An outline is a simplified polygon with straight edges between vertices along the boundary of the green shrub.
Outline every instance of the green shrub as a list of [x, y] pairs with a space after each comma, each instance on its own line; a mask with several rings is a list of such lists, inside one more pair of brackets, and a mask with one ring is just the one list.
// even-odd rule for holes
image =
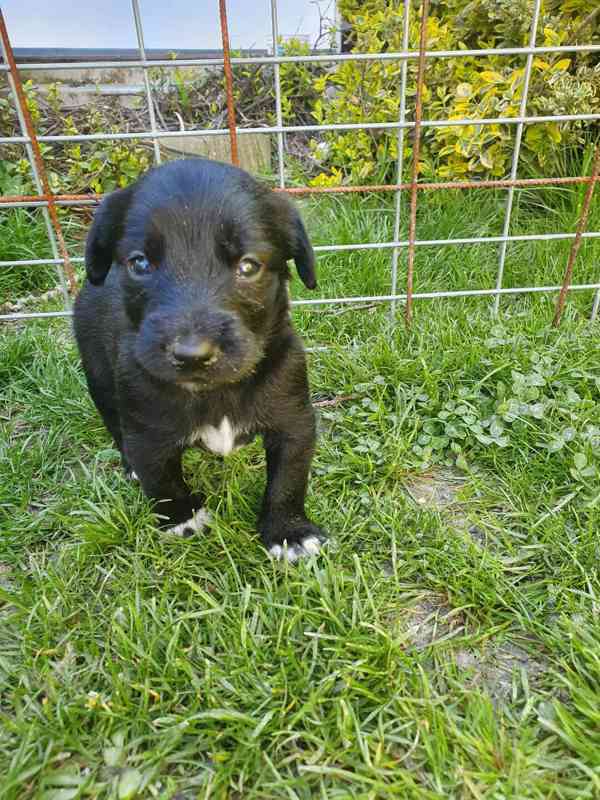
[[[484, 118], [519, 115], [526, 61], [524, 56], [492, 56], [428, 60], [423, 97], [424, 119]], [[427, 26], [427, 47], [432, 51], [527, 46], [533, 9], [533, 0], [474, 0], [466, 5], [460, 0], [433, 0]], [[316, 100], [313, 113], [317, 123], [395, 121], [399, 118], [401, 69], [400, 62], [346, 62], [318, 78], [315, 84], [321, 94], [328, 92], [328, 100]], [[474, 125], [424, 129], [420, 171], [424, 178], [504, 177], [510, 167], [515, 125]], [[596, 54], [551, 54], [533, 61], [527, 111], [531, 116], [597, 112], [600, 96], [600, 62]], [[312, 181], [317, 185], [345, 181], [360, 183], [394, 179], [397, 150], [397, 131], [328, 132], [318, 151], [326, 170]], [[353, 27], [355, 52], [401, 51], [403, 4], [389, 0], [340, 0], [340, 11]], [[538, 29], [538, 43], [549, 47], [575, 41], [600, 43], [598, 20], [590, 19], [598, 0], [546, 1]], [[523, 143], [523, 159], [530, 172], [552, 173], [563, 148], [582, 145], [586, 133], [598, 128], [594, 123], [570, 122], [527, 125]], [[417, 49], [420, 29], [419, 3], [411, 10], [409, 49]], [[409, 60], [407, 94], [410, 100], [415, 94], [416, 60]], [[405, 158], [411, 155], [410, 135], [405, 137]]]
[[[76, 142], [54, 145], [40, 144], [52, 190], [58, 193], [81, 193], [96, 192], [103, 193], [128, 184], [148, 168], [151, 162], [151, 153], [149, 147], [135, 140], [121, 141], [106, 141]], [[103, 132], [122, 132], [125, 128], [125, 111], [112, 105], [106, 107], [96, 103], [85, 109], [85, 114], [79, 114], [76, 122], [73, 114], [66, 114], [60, 105], [59, 83], [50, 85], [45, 96], [35, 88], [30, 80], [23, 84], [30, 114], [39, 135], [50, 134], [73, 135]], [[21, 158], [14, 158], [14, 148], [0, 145], [0, 162], [2, 166], [2, 180], [5, 184], [11, 175], [20, 185], [23, 193], [35, 193], [29, 161], [23, 152]], [[11, 101], [8, 97], [1, 97], [0, 102], [0, 129], [3, 135], [15, 135], [19, 132]]]

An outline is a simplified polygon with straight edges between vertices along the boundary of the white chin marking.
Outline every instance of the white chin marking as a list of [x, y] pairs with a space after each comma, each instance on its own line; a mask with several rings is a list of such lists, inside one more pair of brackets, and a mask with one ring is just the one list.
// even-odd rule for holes
[[130, 480], [139, 482], [139, 478], [136, 472], [132, 470], [130, 473], [129, 478], [130, 476]]
[[284, 545], [276, 544], [271, 546], [268, 551], [272, 558], [293, 563], [301, 559], [316, 555], [321, 550], [321, 541], [315, 536], [305, 538], [298, 543], [287, 546], [286, 542]]
[[210, 513], [203, 508], [202, 508], [194, 514], [192, 518], [169, 529], [169, 533], [182, 536], [189, 534], [189, 532], [198, 533], [202, 531], [207, 526], [210, 521]]

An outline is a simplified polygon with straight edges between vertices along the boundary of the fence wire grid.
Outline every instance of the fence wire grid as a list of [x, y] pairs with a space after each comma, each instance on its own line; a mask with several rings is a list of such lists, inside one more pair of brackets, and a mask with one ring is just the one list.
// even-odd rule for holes
[[[0, 138], [0, 144], [25, 145], [36, 194], [0, 196], [0, 208], [41, 208], [54, 258], [0, 261], [0, 267], [34, 268], [50, 264], [56, 266], [65, 308], [61, 311], [0, 313], [0, 321], [71, 316], [71, 301], [78, 283], [73, 264], [84, 262], [82, 257], [72, 258], [67, 249], [56, 207], [96, 205], [102, 197], [97, 194], [58, 194], [51, 191], [40, 144], [111, 140], [151, 140], [155, 164], [161, 163], [160, 140], [172, 137], [229, 135], [232, 163], [238, 164], [238, 136], [253, 134], [275, 135], [277, 144], [277, 191], [301, 195], [387, 192], [395, 194], [393, 241], [315, 246], [316, 253], [391, 249], [390, 294], [380, 295], [325, 297], [292, 301], [294, 306], [338, 304], [389, 303], [393, 314], [399, 301], [404, 304], [405, 323], [410, 324], [414, 299], [473, 297], [491, 297], [497, 314], [502, 296], [535, 293], [558, 293], [552, 324], [559, 325], [568, 291], [594, 291], [590, 320], [595, 321], [600, 309], [600, 283], [572, 284], [573, 265], [583, 239], [600, 237], [600, 231], [586, 231], [594, 189], [600, 177], [600, 144], [596, 143], [590, 175], [529, 179], [517, 179], [522, 138], [525, 125], [538, 123], [600, 120], [600, 113], [529, 116], [527, 110], [530, 79], [535, 55], [600, 51], [600, 45], [588, 44], [549, 46], [536, 46], [542, 0], [534, 0], [528, 47], [451, 50], [427, 50], [427, 27], [429, 0], [420, 3], [420, 31], [418, 51], [409, 51], [409, 24], [412, 4], [404, 1], [402, 51], [393, 52], [279, 56], [275, 44], [279, 39], [277, 0], [270, 0], [273, 56], [231, 57], [226, 0], [216, 0], [220, 20], [223, 54], [218, 58], [147, 60], [139, 0], [130, 0], [139, 53], [139, 59], [127, 61], [51, 62], [16, 64], [5, 20], [0, 8], [0, 42], [3, 58], [0, 71], [6, 73], [21, 135]], [[62, 135], [37, 135], [26, 101], [20, 72], [50, 69], [57, 70], [106, 68], [117, 69], [142, 68], [150, 131]], [[295, 125], [283, 125], [280, 65], [287, 63], [343, 62], [348, 61], [397, 61], [401, 62], [399, 115], [396, 122], [378, 122]], [[397, 135], [396, 184], [320, 187], [288, 187], [285, 182], [285, 133], [396, 129]], [[422, 99], [427, 59], [483, 57], [492, 55], [523, 55], [525, 65], [519, 115], [510, 117], [429, 120], [422, 118]], [[417, 178], [422, 129], [427, 128], [471, 125], [486, 126], [500, 124], [516, 126], [509, 179], [496, 180], [421, 182]], [[220, 129], [160, 130], [157, 124], [148, 69], [156, 67], [220, 67], [224, 67], [228, 128]], [[502, 234], [497, 236], [425, 240], [416, 238], [416, 217], [419, 191], [480, 189], [485, 188], [507, 188]], [[474, 244], [499, 244], [495, 286], [489, 288], [452, 291], [413, 292], [416, 248], [423, 247], [458, 246]], [[510, 235], [514, 190], [518, 188], [586, 184], [586, 192], [575, 231], [519, 235]], [[573, 240], [561, 285], [504, 287], [503, 282], [507, 247], [512, 242]], [[276, 125], [259, 127], [237, 127], [232, 65], [273, 65]], [[407, 119], [407, 67], [410, 60], [417, 60], [416, 91], [413, 120]], [[408, 239], [400, 241], [401, 215], [401, 193], [409, 191], [410, 205]], [[403, 182], [405, 167], [403, 153], [406, 130], [412, 131], [413, 143], [410, 181]], [[398, 292], [398, 267], [401, 250], [407, 249], [406, 292]]]

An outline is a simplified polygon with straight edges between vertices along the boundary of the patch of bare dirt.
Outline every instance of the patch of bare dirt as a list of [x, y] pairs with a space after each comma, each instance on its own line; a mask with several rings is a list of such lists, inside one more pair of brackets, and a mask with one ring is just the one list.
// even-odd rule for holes
[[408, 494], [417, 505], [440, 511], [459, 504], [459, 494], [465, 483], [464, 477], [458, 472], [447, 469], [440, 469], [429, 473], [411, 477], [405, 484]]
[[523, 646], [514, 642], [505, 642], [501, 644], [492, 644], [480, 651], [461, 649], [456, 652], [455, 659], [458, 669], [465, 674], [467, 686], [483, 688], [496, 703], [510, 701], [515, 681], [522, 685], [523, 680], [520, 674], [525, 676], [528, 684], [534, 687], [548, 670], [548, 662], [544, 655], [538, 651], [533, 655]]
[[465, 512], [465, 505], [460, 498], [460, 494], [466, 483], [464, 475], [456, 470], [446, 468], [434, 470], [428, 473], [412, 477], [405, 484], [406, 491], [414, 502], [420, 507], [444, 513], [447, 518], [449, 526], [463, 532], [467, 532], [474, 542], [482, 547], [487, 545], [487, 537], [484, 531], [476, 525], [472, 524]]
[[402, 635], [406, 637], [408, 643], [416, 649], [421, 650], [441, 640], [449, 639], [461, 633], [464, 629], [464, 621], [461, 613], [451, 608], [443, 596], [432, 593], [428, 593], [419, 598], [415, 604], [404, 609], [394, 617], [393, 624], [398, 627]]

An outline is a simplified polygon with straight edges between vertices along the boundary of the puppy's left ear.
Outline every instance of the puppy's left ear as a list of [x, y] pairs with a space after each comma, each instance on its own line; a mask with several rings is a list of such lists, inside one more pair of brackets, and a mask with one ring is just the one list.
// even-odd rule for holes
[[113, 192], [103, 200], [95, 213], [92, 225], [86, 241], [85, 254], [85, 262], [87, 278], [94, 285], [101, 285], [104, 281], [113, 262], [116, 246], [123, 233], [125, 218], [133, 193], [133, 185]]
[[285, 244], [287, 251], [286, 258], [294, 260], [299, 276], [307, 288], [315, 289], [317, 285], [315, 267], [316, 262], [315, 255], [299, 211], [287, 197], [281, 194], [273, 194], [278, 206], [278, 213], [275, 218], [281, 221], [281, 228], [286, 240]]

